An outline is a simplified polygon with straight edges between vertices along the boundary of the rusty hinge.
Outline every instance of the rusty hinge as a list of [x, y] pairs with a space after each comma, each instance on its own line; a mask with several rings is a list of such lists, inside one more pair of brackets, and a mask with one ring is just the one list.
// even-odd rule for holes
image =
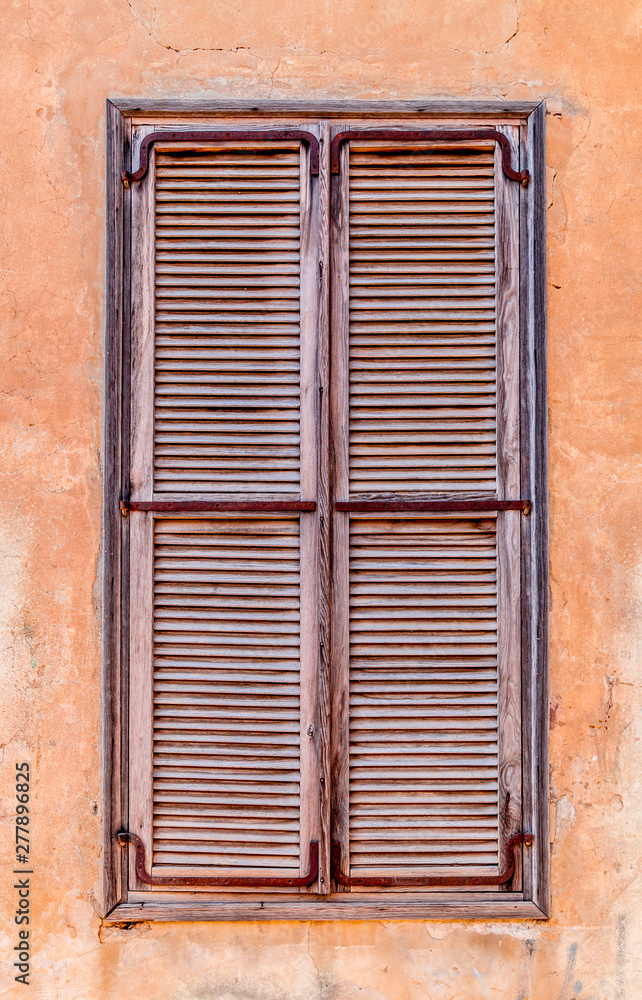
[[125, 831], [117, 833], [117, 842], [124, 847], [129, 842], [135, 846], [135, 868], [138, 879], [148, 885], [162, 887], [180, 886], [185, 887], [220, 887], [259, 888], [263, 887], [284, 888], [307, 887], [314, 883], [318, 876], [318, 842], [314, 841], [310, 842], [308, 871], [305, 875], [297, 877], [237, 876], [213, 876], [209, 877], [195, 876], [174, 876], [154, 877], [146, 871], [145, 847], [141, 839], [135, 834]]
[[339, 132], [333, 139], [331, 145], [331, 172], [337, 175], [340, 171], [340, 163], [339, 152], [341, 144], [352, 139], [379, 141], [389, 141], [393, 143], [414, 142], [428, 143], [435, 142], [469, 142], [481, 140], [487, 140], [499, 143], [501, 147], [503, 173], [510, 179], [520, 182], [526, 188], [530, 176], [528, 170], [516, 171], [511, 165], [511, 149], [507, 137], [496, 129], [444, 129], [440, 130], [414, 129], [363, 129], [359, 128]]
[[380, 512], [391, 511], [395, 512], [412, 511], [420, 512], [441, 511], [448, 512], [521, 510], [526, 514], [530, 513], [531, 507], [531, 500], [499, 500], [491, 499], [434, 500], [359, 500], [337, 501], [335, 506], [338, 511], [345, 512]]
[[398, 888], [453, 886], [486, 886], [501, 885], [510, 881], [515, 871], [515, 848], [521, 844], [529, 847], [533, 842], [534, 838], [532, 833], [519, 833], [508, 840], [505, 850], [505, 861], [503, 870], [498, 875], [410, 876], [351, 876], [343, 874], [341, 867], [341, 845], [337, 842], [333, 842], [331, 856], [331, 873], [336, 882], [345, 887], [400, 887]]
[[308, 146], [310, 153], [310, 175], [319, 175], [319, 143], [317, 138], [312, 132], [295, 129], [274, 129], [269, 130], [162, 131], [150, 133], [143, 139], [140, 149], [139, 169], [135, 172], [122, 171], [122, 180], [126, 187], [141, 180], [147, 174], [150, 148], [156, 143], [218, 143], [279, 142], [287, 143], [302, 142]]
[[125, 514], [130, 511], [181, 512], [214, 512], [219, 511], [260, 512], [310, 512], [316, 510], [316, 501], [310, 501], [208, 501], [204, 500], [184, 501], [135, 501], [121, 500], [119, 504], [121, 512]]

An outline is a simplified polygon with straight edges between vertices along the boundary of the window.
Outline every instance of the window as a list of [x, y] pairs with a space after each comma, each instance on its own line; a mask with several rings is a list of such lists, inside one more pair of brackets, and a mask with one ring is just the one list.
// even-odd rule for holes
[[106, 538], [107, 909], [111, 920], [491, 916], [547, 916], [546, 728], [546, 520], [542, 182], [543, 106], [383, 106], [287, 107], [272, 103], [261, 107], [136, 108], [110, 105]]

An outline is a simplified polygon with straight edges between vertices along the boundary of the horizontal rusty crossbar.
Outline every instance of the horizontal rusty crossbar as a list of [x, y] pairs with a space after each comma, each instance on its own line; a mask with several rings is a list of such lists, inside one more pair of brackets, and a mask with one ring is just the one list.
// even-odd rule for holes
[[145, 847], [141, 839], [135, 834], [125, 831], [117, 833], [117, 842], [124, 847], [129, 842], [135, 846], [135, 868], [138, 879], [148, 885], [162, 887], [180, 886], [191, 887], [286, 888], [307, 887], [314, 883], [318, 876], [318, 842], [314, 841], [310, 842], [308, 871], [305, 875], [296, 877], [242, 876], [166, 876], [160, 877], [152, 876], [146, 869]]
[[518, 833], [506, 843], [504, 869], [496, 875], [468, 875], [440, 876], [431, 875], [403, 876], [379, 876], [375, 875], [359, 876], [348, 876], [342, 873], [341, 866], [342, 857], [341, 846], [338, 842], [332, 842], [331, 863], [331, 873], [336, 882], [345, 887], [395, 887], [399, 888], [453, 886], [488, 886], [505, 884], [511, 880], [515, 871], [515, 848], [521, 844], [529, 847], [533, 842], [534, 838], [532, 833]]
[[522, 186], [528, 186], [529, 170], [517, 171], [512, 167], [510, 145], [506, 135], [494, 129], [469, 129], [465, 130], [453, 129], [430, 130], [424, 129], [365, 129], [359, 128], [339, 132], [333, 139], [331, 145], [331, 172], [337, 175], [340, 171], [339, 151], [342, 144], [348, 140], [389, 141], [393, 143], [417, 142], [421, 143], [466, 142], [485, 140], [499, 143], [501, 147], [503, 172], [509, 179], [521, 182]]
[[120, 509], [122, 513], [133, 511], [178, 512], [238, 511], [253, 512], [310, 512], [316, 510], [316, 501], [205, 501], [201, 500], [189, 501], [132, 501], [120, 500]]
[[449, 512], [519, 510], [529, 514], [531, 507], [531, 501], [525, 500], [498, 500], [492, 499], [444, 500], [362, 500], [336, 501], [336, 510], [344, 512], [386, 512], [415, 511], [419, 512], [440, 511]]
[[204, 131], [162, 131], [150, 133], [141, 142], [139, 166], [137, 172], [122, 171], [122, 182], [127, 186], [144, 178], [148, 170], [150, 149], [153, 145], [159, 143], [216, 143], [281, 142], [285, 143], [302, 142], [308, 146], [310, 151], [310, 175], [319, 175], [319, 143], [317, 137], [309, 131], [294, 129], [273, 129], [269, 130], [226, 130]]

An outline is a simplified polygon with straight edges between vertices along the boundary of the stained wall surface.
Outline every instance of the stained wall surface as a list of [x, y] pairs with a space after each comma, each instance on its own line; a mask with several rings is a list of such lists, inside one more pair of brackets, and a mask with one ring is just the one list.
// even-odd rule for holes
[[[641, 43], [642, 3], [632, 0], [244, 0], [6, 0], [0, 11], [2, 130], [0, 141], [1, 430], [0, 541], [1, 664], [0, 877], [0, 997], [24, 996], [26, 987], [14, 981], [14, 766], [28, 759], [34, 772], [31, 996], [51, 1000], [552, 1000], [636, 1000], [642, 996], [641, 836], [642, 824], [642, 560], [639, 519], [641, 437], [639, 331], [642, 310]], [[101, 886], [101, 451], [103, 386], [105, 97], [547, 99], [551, 554], [551, 769], [552, 919], [547, 922], [441, 922], [165, 924], [106, 928], [98, 917]]]

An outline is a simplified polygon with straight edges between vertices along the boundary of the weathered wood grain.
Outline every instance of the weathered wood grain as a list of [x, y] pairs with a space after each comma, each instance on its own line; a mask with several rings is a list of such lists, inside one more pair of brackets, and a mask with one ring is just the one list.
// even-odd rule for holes
[[[131, 269], [131, 335], [131, 382], [130, 409], [131, 431], [130, 458], [130, 499], [142, 501], [152, 501], [154, 485], [154, 372], [155, 350], [154, 296], [155, 274], [155, 223], [154, 202], [155, 180], [155, 151], [151, 155], [151, 168], [144, 181], [131, 189], [131, 244], [132, 248]], [[134, 133], [134, 145], [139, 145], [148, 130], [139, 128]]]
[[506, 894], [492, 896], [488, 894], [474, 901], [459, 901], [441, 900], [433, 902], [413, 899], [392, 903], [384, 900], [373, 902], [354, 901], [354, 896], [348, 896], [349, 902], [339, 902], [335, 897], [327, 902], [318, 900], [306, 903], [271, 901], [267, 900], [250, 904], [242, 903], [182, 903], [175, 901], [164, 903], [120, 904], [107, 916], [105, 923], [112, 924], [127, 923], [136, 921], [269, 920], [457, 920], [483, 919], [528, 920], [547, 919], [547, 913], [532, 902], [519, 899], [508, 899]]
[[315, 118], [366, 118], [375, 120], [382, 118], [402, 119], [410, 117], [485, 119], [491, 120], [501, 118], [524, 119], [538, 107], [539, 102], [527, 101], [446, 101], [442, 100], [382, 101], [313, 101], [259, 100], [250, 102], [237, 100], [199, 100], [161, 99], [112, 97], [111, 102], [125, 115], [133, 116], [190, 118], [205, 116], [238, 117], [245, 118], [252, 117], [309, 116]]
[[546, 310], [545, 103], [541, 102], [531, 114], [522, 132], [520, 155], [531, 173], [530, 187], [521, 191], [520, 217], [521, 387], [522, 409], [522, 489], [533, 498], [533, 514], [522, 525], [522, 550], [524, 555], [522, 633], [523, 677], [523, 714], [527, 765], [524, 772], [524, 826], [530, 825], [536, 835], [535, 846], [526, 859], [524, 889], [547, 916], [550, 911], [549, 860], [548, 689], [548, 609], [549, 587], [548, 543], [547, 407]]
[[[522, 832], [522, 774], [523, 766], [521, 684], [521, 669], [520, 514], [512, 511], [498, 512], [497, 540], [498, 642], [498, 740], [499, 744], [498, 765], [499, 795], [500, 850], [515, 833]], [[521, 889], [521, 872], [517, 869], [512, 881], [512, 889]]]
[[[500, 498], [514, 498], [520, 496], [520, 386], [519, 243], [519, 198], [520, 186], [505, 176], [501, 168], [500, 146], [496, 146], [495, 155], [496, 213], [496, 289], [497, 393], [497, 458], [498, 494]], [[519, 129], [502, 127], [500, 131], [509, 139], [513, 163], [519, 163]]]
[[[331, 269], [330, 318], [330, 426], [331, 502], [334, 509], [335, 500], [347, 497], [348, 487], [348, 254], [348, 150], [345, 146], [341, 151], [341, 175], [331, 177], [330, 263]], [[349, 766], [348, 756], [349, 730], [348, 690], [349, 686], [349, 572], [348, 565], [349, 543], [349, 517], [335, 508], [333, 512], [332, 559], [332, 645], [331, 746], [330, 750], [331, 772], [331, 837], [341, 844], [345, 857], [348, 850], [349, 827], [348, 798]], [[340, 124], [330, 129], [331, 137], [342, 128]]]
[[[319, 513], [308, 513], [300, 516], [301, 561], [300, 608], [300, 794], [301, 798], [299, 831], [300, 845], [300, 875], [307, 871], [309, 842], [320, 840], [320, 751], [323, 735], [320, 729], [319, 706], [319, 665], [320, 643], [319, 602]], [[319, 182], [310, 175], [308, 149], [302, 146], [300, 156], [300, 226], [301, 238], [300, 261], [300, 419], [301, 423], [300, 478], [302, 495], [313, 497], [318, 502], [319, 454], [319, 352], [318, 325], [320, 288], [318, 279], [319, 241]], [[300, 892], [305, 893], [318, 892], [319, 882]]]
[[123, 583], [122, 566], [122, 518], [117, 507], [121, 492], [122, 439], [123, 307], [125, 205], [120, 177], [127, 141], [128, 125], [122, 114], [111, 102], [106, 102], [106, 216], [105, 305], [105, 386], [103, 456], [104, 473], [103, 522], [103, 727], [104, 737], [103, 776], [103, 857], [103, 906], [105, 914], [124, 897], [124, 857], [114, 838], [123, 823], [123, 787], [126, 771], [123, 755], [123, 727], [122, 723], [123, 685], [121, 646], [122, 631], [121, 592]]
[[[496, 200], [497, 344], [497, 465], [499, 498], [519, 497], [521, 488], [519, 254], [519, 185], [508, 179], [502, 171], [498, 147], [495, 154]], [[522, 790], [521, 623], [520, 516], [509, 511], [498, 514], [498, 617], [499, 797], [501, 842], [502, 848], [511, 837], [522, 830]], [[499, 129], [506, 135], [511, 146], [512, 162], [519, 163], [519, 129], [503, 126]], [[519, 864], [511, 884], [514, 890], [522, 887], [522, 874]]]
[[319, 717], [318, 726], [320, 837], [319, 880], [318, 891], [326, 895], [331, 890], [329, 845], [331, 840], [330, 797], [332, 778], [330, 759], [331, 721], [331, 605], [330, 601], [332, 572], [331, 557], [332, 508], [330, 500], [330, 340], [329, 335], [330, 325], [330, 176], [329, 165], [330, 143], [330, 129], [328, 121], [321, 121], [319, 129], [321, 170], [318, 179], [318, 215], [319, 239], [318, 276], [319, 290], [318, 333], [319, 455], [317, 512], [319, 540], [318, 560], [319, 570], [319, 603], [318, 610], [319, 632]]
[[[153, 513], [146, 512], [138, 515], [130, 525], [129, 635], [130, 639], [129, 660], [129, 735], [128, 739], [129, 789], [128, 829], [139, 836], [144, 844], [148, 857], [152, 856], [152, 834], [153, 688]], [[134, 863], [134, 853], [130, 852], [130, 886], [138, 886]]]

